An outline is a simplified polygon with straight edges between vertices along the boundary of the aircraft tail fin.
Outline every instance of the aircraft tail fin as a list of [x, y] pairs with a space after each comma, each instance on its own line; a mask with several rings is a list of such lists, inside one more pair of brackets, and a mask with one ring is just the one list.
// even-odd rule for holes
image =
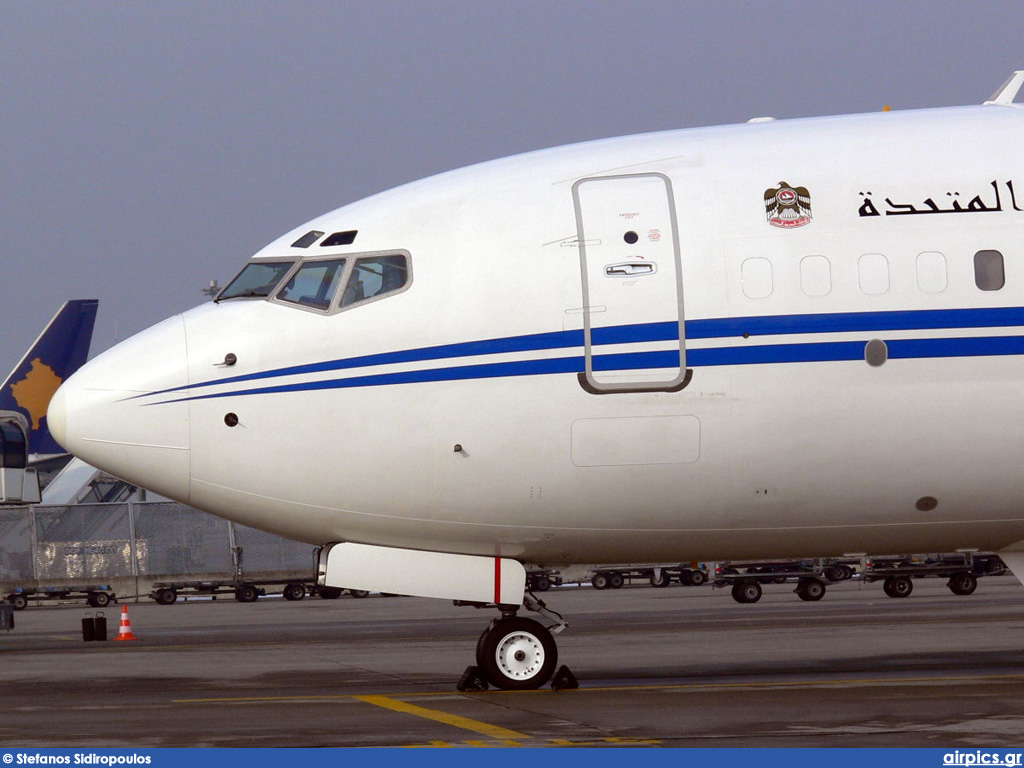
[[46, 414], [50, 399], [58, 387], [87, 360], [98, 304], [97, 299], [67, 301], [51, 320], [0, 388], [0, 410], [20, 411], [29, 421], [29, 450], [36, 454], [51, 454], [64, 452], [50, 434], [46, 422]]

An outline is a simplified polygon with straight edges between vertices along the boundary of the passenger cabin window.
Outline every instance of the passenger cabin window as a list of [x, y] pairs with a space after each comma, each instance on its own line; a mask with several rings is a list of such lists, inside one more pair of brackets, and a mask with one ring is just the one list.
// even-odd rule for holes
[[345, 307], [399, 290], [408, 282], [408, 268], [407, 257], [402, 254], [361, 258], [357, 260], [342, 297], [341, 306]]
[[889, 267], [887, 259], [883, 254], [874, 253], [861, 256], [858, 262], [859, 281], [862, 292], [869, 295], [877, 295], [886, 293], [889, 289]]
[[808, 256], [801, 260], [800, 265], [801, 288], [806, 295], [815, 297], [827, 295], [831, 289], [830, 263], [827, 257], [821, 256]]
[[1001, 252], [994, 250], [983, 250], [976, 253], [974, 257], [975, 279], [977, 287], [984, 291], [993, 291], [1000, 290], [1005, 284], [1004, 262]]
[[750, 299], [766, 298], [773, 293], [773, 278], [771, 261], [765, 258], [758, 257], [746, 259], [741, 266], [741, 281], [743, 293]]
[[246, 265], [243, 269], [225, 288], [217, 297], [216, 301], [242, 297], [268, 297], [293, 265], [295, 261], [276, 261], [274, 262], [252, 262]]
[[285, 286], [277, 295], [277, 299], [316, 309], [328, 310], [336, 293], [345, 269], [346, 259], [333, 259], [335, 260], [310, 261], [303, 264], [288, 281]]
[[941, 293], [947, 288], [947, 271], [946, 260], [943, 254], [938, 252], [923, 252], [918, 255], [916, 263], [917, 279], [920, 290], [926, 293]]
[[25, 434], [18, 425], [8, 422], [0, 423], [0, 451], [2, 451], [2, 460], [4, 468], [24, 469], [27, 465], [27, 446]]

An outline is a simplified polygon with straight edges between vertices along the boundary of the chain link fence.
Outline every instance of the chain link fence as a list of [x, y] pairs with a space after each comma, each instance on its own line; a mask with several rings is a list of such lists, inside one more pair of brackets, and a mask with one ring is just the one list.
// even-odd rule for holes
[[32, 541], [33, 537], [33, 524], [27, 508], [0, 509], [0, 579], [6, 581], [29, 582], [35, 578], [35, 573]]
[[17, 589], [42, 589], [68, 586], [113, 585], [118, 594], [147, 594], [153, 583], [164, 581], [195, 581], [219, 579], [288, 580], [311, 579], [315, 573], [315, 547], [233, 523], [176, 502], [146, 502], [60, 506], [28, 506], [0, 510], [0, 598]]
[[137, 550], [138, 574], [159, 577], [231, 578], [233, 572], [231, 522], [177, 503], [133, 504]]
[[37, 507], [33, 516], [35, 536], [34, 558], [36, 579], [44, 583], [62, 583], [97, 579], [111, 581], [133, 575], [133, 557], [130, 533], [129, 509], [127, 505], [90, 505], [81, 506]]

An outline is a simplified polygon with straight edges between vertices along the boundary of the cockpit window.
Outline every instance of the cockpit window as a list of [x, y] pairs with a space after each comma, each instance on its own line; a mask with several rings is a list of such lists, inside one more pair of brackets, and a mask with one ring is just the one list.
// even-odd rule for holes
[[332, 300], [336, 293], [345, 269], [346, 259], [334, 259], [336, 260], [311, 261], [304, 264], [296, 271], [277, 295], [278, 299], [312, 308], [325, 310], [329, 309]]
[[409, 272], [406, 255], [388, 255], [362, 258], [357, 260], [342, 297], [341, 306], [344, 307], [401, 289], [408, 281]]
[[246, 265], [243, 269], [218, 296], [216, 301], [242, 297], [268, 297], [280, 281], [293, 265], [295, 261], [275, 261], [273, 262], [252, 262]]
[[393, 252], [329, 256], [309, 259], [286, 259], [270, 261], [250, 261], [217, 297], [216, 301], [242, 297], [267, 298], [271, 301], [325, 313], [332, 313], [404, 291], [410, 284], [412, 279], [410, 257], [406, 252]]

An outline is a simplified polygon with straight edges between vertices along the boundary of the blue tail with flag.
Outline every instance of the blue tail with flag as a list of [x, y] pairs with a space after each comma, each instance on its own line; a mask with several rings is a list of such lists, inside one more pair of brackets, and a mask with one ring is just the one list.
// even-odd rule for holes
[[0, 410], [11, 410], [21, 412], [30, 421], [29, 450], [35, 454], [52, 454], [65, 452], [51, 436], [46, 423], [46, 414], [50, 399], [60, 385], [87, 360], [98, 304], [98, 300], [70, 300], [62, 306], [0, 388]]

